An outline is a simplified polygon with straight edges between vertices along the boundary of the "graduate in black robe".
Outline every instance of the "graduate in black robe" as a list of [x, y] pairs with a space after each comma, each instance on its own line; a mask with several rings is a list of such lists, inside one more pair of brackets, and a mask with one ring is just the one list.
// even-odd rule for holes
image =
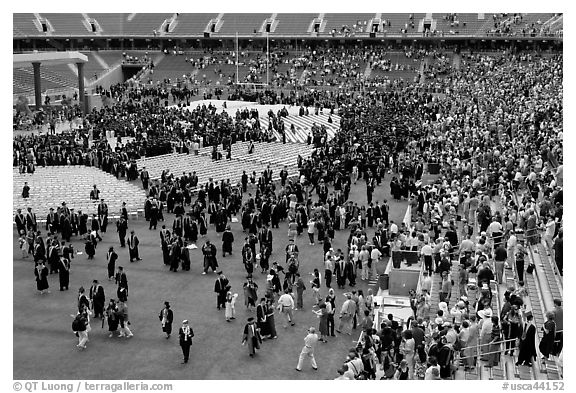
[[89, 295], [92, 302], [92, 307], [94, 312], [94, 316], [97, 317], [104, 318], [105, 296], [104, 289], [98, 282], [98, 280], [93, 280], [93, 284], [90, 289]]
[[108, 280], [112, 280], [113, 279], [115, 275], [116, 266], [116, 260], [118, 259], [118, 255], [115, 252], [113, 247], [110, 247], [108, 252], [107, 255], [107, 268]]
[[60, 263], [58, 271], [59, 275], [59, 281], [60, 291], [68, 290], [69, 288], [69, 278], [70, 262], [69, 258], [61, 257], [59, 263]]
[[227, 215], [224, 209], [220, 208], [221, 209], [217, 211], [215, 215], [215, 228], [217, 233], [222, 233], [226, 229], [227, 221]]
[[37, 289], [42, 295], [48, 291], [49, 286], [47, 278], [49, 273], [47, 268], [43, 262], [39, 262], [36, 266], [34, 271], [37, 285]]
[[232, 246], [234, 241], [234, 237], [232, 232], [230, 226], [228, 225], [222, 236], [222, 253], [224, 258], [228, 252], [231, 256], [232, 254]]

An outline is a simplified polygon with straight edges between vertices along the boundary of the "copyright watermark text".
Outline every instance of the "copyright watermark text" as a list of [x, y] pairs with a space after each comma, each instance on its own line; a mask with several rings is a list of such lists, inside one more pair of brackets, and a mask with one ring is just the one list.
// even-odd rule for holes
[[128, 381], [113, 383], [107, 383], [79, 381], [63, 383], [61, 382], [33, 381], [28, 382], [13, 382], [13, 390], [17, 392], [23, 391], [30, 392], [65, 392], [72, 393], [101, 391], [106, 392], [141, 391], [172, 391], [174, 386], [170, 383], [159, 383], [129, 382]]

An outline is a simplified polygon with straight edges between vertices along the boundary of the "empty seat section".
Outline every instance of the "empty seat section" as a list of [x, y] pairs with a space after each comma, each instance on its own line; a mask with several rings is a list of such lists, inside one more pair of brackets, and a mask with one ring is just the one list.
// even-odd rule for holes
[[308, 14], [304, 13], [300, 14], [294, 13], [284, 13], [276, 15], [276, 19], [278, 22], [277, 26], [273, 34], [276, 35], [284, 35], [288, 36], [293, 35], [303, 34], [307, 33], [309, 27], [313, 19], [318, 17], [318, 13], [312, 14]]
[[222, 15], [222, 25], [218, 33], [219, 34], [233, 35], [237, 33], [240, 35], [254, 34], [254, 30], [259, 31], [265, 19], [269, 18], [272, 14], [260, 14], [229, 13]]
[[177, 23], [171, 33], [168, 33], [168, 35], [185, 35], [202, 36], [206, 27], [210, 20], [215, 18], [219, 15], [215, 13], [199, 13], [195, 14], [189, 13], [180, 13], [177, 18]]
[[52, 35], [56, 36], [85, 35], [91, 34], [83, 24], [84, 18], [80, 13], [53, 13], [43, 13], [40, 15], [48, 20], [54, 29]]

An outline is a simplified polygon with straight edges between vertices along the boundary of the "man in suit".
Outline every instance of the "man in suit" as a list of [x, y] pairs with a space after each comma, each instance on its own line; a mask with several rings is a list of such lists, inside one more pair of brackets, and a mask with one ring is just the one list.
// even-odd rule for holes
[[142, 260], [139, 256], [139, 249], [138, 251], [139, 240], [135, 233], [133, 229], [128, 239], [128, 243], [130, 259], [130, 262], [133, 262], [134, 259], [138, 261]]
[[215, 283], [214, 292], [218, 293], [217, 294], [217, 309], [225, 308], [226, 300], [226, 296], [228, 291], [230, 287], [229, 284], [229, 280], [225, 276], [222, 271], [218, 271], [217, 273], [219, 276]]
[[528, 313], [521, 337], [520, 336], [518, 361], [516, 363], [517, 366], [522, 365], [532, 366], [532, 362], [536, 357], [535, 337], [536, 333], [536, 329], [533, 322], [533, 315], [530, 313]]
[[335, 264], [335, 271], [338, 288], [344, 288], [346, 279], [346, 264], [341, 254], [338, 261]]
[[188, 320], [183, 320], [182, 326], [179, 330], [179, 342], [182, 349], [183, 355], [183, 359], [182, 364], [188, 363], [189, 358], [190, 348], [192, 344], [192, 338], [194, 335], [192, 328], [188, 325]]

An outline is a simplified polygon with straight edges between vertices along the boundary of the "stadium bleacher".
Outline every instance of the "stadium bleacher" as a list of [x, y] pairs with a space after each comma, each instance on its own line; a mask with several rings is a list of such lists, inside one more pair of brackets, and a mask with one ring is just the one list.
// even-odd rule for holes
[[197, 35], [203, 31], [206, 27], [209, 21], [217, 17], [219, 15], [216, 13], [200, 13], [196, 14], [190, 13], [180, 13], [176, 20], [177, 22], [172, 32], [166, 34], [169, 35]]
[[[129, 212], [135, 212], [141, 208], [142, 202], [145, 197], [145, 192], [139, 187], [123, 180], [118, 180], [112, 175], [106, 173], [97, 168], [81, 166], [51, 166], [47, 167], [37, 167], [35, 174], [20, 174], [16, 168], [13, 169], [13, 212], [20, 208], [25, 212], [27, 207], [32, 207], [37, 214], [39, 219], [45, 218], [48, 213], [50, 207], [61, 206], [61, 202], [66, 202], [67, 206], [91, 215], [97, 213], [97, 204], [88, 198], [95, 183], [101, 192], [101, 196], [108, 203], [110, 212], [119, 213], [122, 206], [122, 202], [126, 202], [126, 206]], [[25, 200], [21, 194], [25, 180], [31, 188], [30, 197]]]
[[59, 13], [42, 13], [40, 17], [46, 18], [50, 23], [54, 29], [51, 35], [64, 36], [85, 35], [89, 32], [84, 24], [83, 25], [84, 18], [82, 14], [76, 13], [65, 14]]
[[318, 14], [307, 13], [279, 13], [276, 17], [278, 24], [274, 32], [274, 35], [285, 35], [287, 36], [306, 33], [311, 23], [314, 18], [318, 17]]
[[259, 33], [261, 27], [265, 20], [271, 16], [271, 14], [248, 14], [226, 13], [221, 17], [222, 24], [218, 33], [220, 35], [233, 35], [237, 33], [239, 34], [246, 35], [254, 34], [254, 30]]

